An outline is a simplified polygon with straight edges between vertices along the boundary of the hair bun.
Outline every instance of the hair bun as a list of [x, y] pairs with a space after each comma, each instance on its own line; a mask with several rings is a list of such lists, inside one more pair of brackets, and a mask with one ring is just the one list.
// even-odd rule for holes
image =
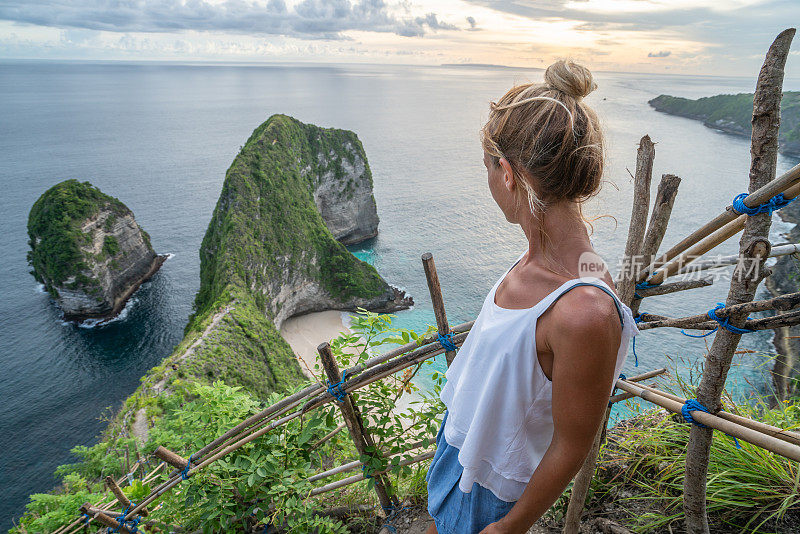
[[591, 93], [597, 86], [590, 71], [583, 66], [571, 61], [559, 60], [548, 67], [544, 75], [545, 83], [552, 89], [560, 91], [576, 99], [580, 99]]

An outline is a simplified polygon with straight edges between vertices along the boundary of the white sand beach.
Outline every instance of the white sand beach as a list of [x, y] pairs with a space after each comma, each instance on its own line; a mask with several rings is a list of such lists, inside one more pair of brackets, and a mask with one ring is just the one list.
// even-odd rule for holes
[[314, 378], [313, 373], [314, 367], [318, 360], [317, 348], [319, 344], [336, 337], [343, 332], [351, 333], [349, 329], [345, 326], [344, 321], [348, 314], [335, 310], [329, 310], [292, 317], [286, 320], [279, 331], [295, 353], [301, 358], [300, 365], [304, 373], [310, 378]]
[[[328, 341], [343, 332], [351, 333], [345, 324], [348, 313], [334, 310], [328, 310], [289, 318], [282, 325], [280, 332], [292, 349], [301, 359], [299, 363], [305, 375], [313, 380], [324, 381], [324, 373], [320, 368], [318, 377], [314, 377], [314, 367], [318, 362], [317, 346], [324, 341]], [[397, 402], [394, 411], [402, 413], [409, 407], [411, 401], [419, 398], [419, 393], [402, 395]]]

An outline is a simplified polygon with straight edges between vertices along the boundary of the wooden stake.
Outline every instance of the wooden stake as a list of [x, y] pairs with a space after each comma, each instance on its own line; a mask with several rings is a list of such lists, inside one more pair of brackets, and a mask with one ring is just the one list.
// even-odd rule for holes
[[637, 152], [636, 172], [634, 179], [634, 189], [633, 206], [622, 267], [616, 282], [616, 287], [620, 300], [629, 306], [634, 298], [634, 284], [639, 271], [649, 206], [653, 162], [655, 155], [655, 147], [649, 136], [645, 135], [641, 138]]
[[[636, 172], [634, 178], [634, 193], [631, 217], [623, 262], [616, 284], [617, 293], [624, 304], [631, 306], [635, 295], [635, 284], [643, 252], [645, 230], [649, 209], [650, 189], [655, 151], [655, 145], [646, 134], [641, 138], [637, 152]], [[590, 484], [595, 472], [598, 455], [601, 447], [610, 413], [609, 407], [597, 432], [591, 448], [574, 480], [563, 531], [566, 534], [578, 534], [581, 516]], [[651, 237], [653, 243], [659, 241], [655, 232]]]
[[[131, 507], [131, 501], [127, 497], [119, 486], [116, 482], [113, 477], [107, 476], [105, 481], [107, 486], [115, 496], [117, 500], [121, 506], [123, 510]], [[143, 516], [149, 515], [146, 509], [142, 509], [139, 513]]]
[[[658, 191], [653, 206], [653, 210], [643, 242], [641, 254], [645, 264], [649, 264], [653, 261], [665, 234], [681, 180], [677, 175], [664, 174], [659, 184]], [[631, 303], [631, 309], [634, 315], [638, 314], [641, 299], [634, 299]], [[638, 291], [641, 296], [651, 296]], [[638, 272], [634, 275], [638, 278]]]
[[185, 469], [189, 461], [160, 445], [153, 453], [153, 455], [168, 464], [181, 470]]
[[[784, 66], [795, 31], [790, 29], [781, 33], [775, 40], [769, 50], [760, 73], [754, 97], [751, 144], [750, 193], [758, 191], [775, 179]], [[706, 483], [712, 436], [710, 429], [692, 425], [687, 449], [683, 501], [687, 532], [691, 534], [709, 534], [709, 528], [706, 510]], [[697, 395], [698, 401], [713, 412], [718, 411], [732, 357], [740, 340], [740, 335], [721, 328], [717, 333], [707, 357]], [[767, 214], [748, 216], [740, 243], [740, 257], [756, 259], [761, 269], [769, 251], [769, 231], [772, 217]], [[752, 301], [763, 274], [760, 269], [755, 273], [743, 273], [739, 268], [732, 278], [727, 301], [727, 306]], [[741, 326], [747, 314], [733, 314], [728, 318], [733, 326]], [[779, 440], [775, 440], [785, 445], [794, 447]]]
[[[694, 280], [683, 280], [662, 284], [648, 288], [635, 290], [637, 295], [642, 298], [668, 294], [691, 289], [713, 285], [713, 277], [709, 276]], [[632, 304], [638, 304], [641, 299], [636, 298]], [[635, 310], [638, 312], [638, 305]]]
[[[440, 284], [432, 253], [427, 252], [422, 255], [422, 261], [430, 294], [439, 333], [444, 336], [450, 333], [450, 328], [447, 320], [443, 298]], [[446, 351], [445, 354], [447, 366], [449, 367], [456, 355], [456, 351]]]
[[[351, 435], [354, 444], [360, 455], [374, 457], [379, 454], [370, 434], [365, 427], [359, 410], [355, 405], [351, 396], [347, 395], [343, 400], [337, 402]], [[392, 490], [391, 483], [384, 474], [374, 474], [374, 487], [383, 510], [390, 510], [399, 504]], [[342, 380], [342, 376], [337, 363], [328, 343], [324, 342], [318, 346], [318, 351], [322, 365], [331, 384], [339, 384]]]

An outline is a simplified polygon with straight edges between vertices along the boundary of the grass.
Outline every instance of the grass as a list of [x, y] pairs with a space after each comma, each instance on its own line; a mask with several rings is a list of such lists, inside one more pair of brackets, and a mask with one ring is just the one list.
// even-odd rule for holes
[[[593, 486], [593, 504], [596, 508], [604, 503], [612, 503], [621, 509], [628, 527], [639, 533], [681, 531], [683, 514], [682, 505], [686, 450], [690, 426], [678, 416], [666, 414], [663, 410], [648, 410], [610, 430], [599, 464], [599, 474]], [[792, 532], [793, 525], [800, 517], [800, 496], [797, 491], [800, 474], [796, 463], [740, 440], [740, 448], [733, 439], [715, 430], [708, 472], [707, 509], [714, 532]], [[764, 399], [758, 397], [753, 404], [727, 405], [726, 410], [788, 429], [800, 427], [800, 404], [794, 400], [769, 409]], [[674, 386], [680, 395], [690, 399], [694, 396], [691, 387], [679, 381]]]

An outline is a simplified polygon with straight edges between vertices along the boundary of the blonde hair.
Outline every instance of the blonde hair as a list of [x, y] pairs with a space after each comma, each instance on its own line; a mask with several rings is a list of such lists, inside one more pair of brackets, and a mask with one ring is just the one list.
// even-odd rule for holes
[[600, 187], [603, 170], [603, 140], [597, 115], [581, 100], [597, 87], [589, 70], [571, 61], [559, 60], [546, 69], [543, 85], [530, 83], [513, 87], [497, 103], [491, 102], [489, 119], [482, 130], [482, 145], [496, 166], [500, 158], [505, 158], [512, 167], [526, 196], [531, 213], [544, 212], [547, 203], [563, 200], [581, 202], [596, 194]]

